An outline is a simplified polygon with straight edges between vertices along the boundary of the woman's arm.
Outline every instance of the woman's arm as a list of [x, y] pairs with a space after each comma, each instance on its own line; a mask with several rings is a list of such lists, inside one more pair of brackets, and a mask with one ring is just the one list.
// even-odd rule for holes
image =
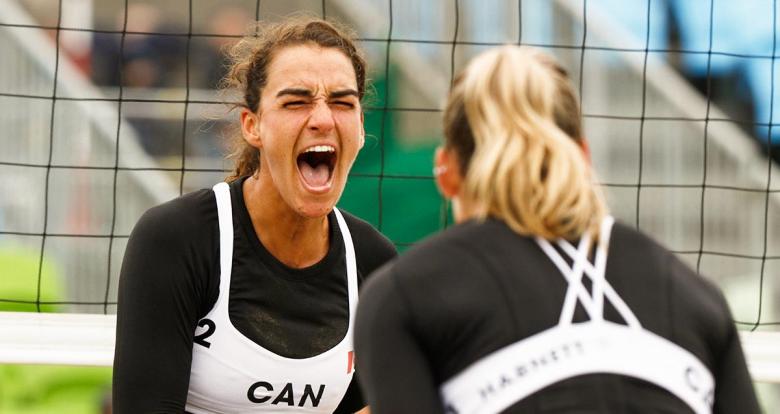
[[716, 351], [715, 382], [715, 389], [713, 413], [718, 414], [734, 413], [757, 414], [761, 412], [755, 391], [742, 348], [739, 335], [726, 299], [719, 290], [716, 290], [717, 297], [725, 315], [723, 319], [725, 337]]
[[718, 414], [735, 413], [756, 414], [761, 413], [734, 320], [727, 301], [722, 292], [715, 284], [699, 275], [669, 252], [669, 271], [681, 285], [673, 288], [681, 293], [677, 300], [677, 309], [691, 308], [688, 313], [696, 315], [691, 319], [686, 318], [679, 319], [690, 323], [683, 327], [692, 332], [704, 332], [712, 360], [712, 372], [715, 382], [713, 413]]
[[391, 267], [385, 266], [370, 278], [363, 290], [359, 302], [355, 329], [356, 367], [360, 372], [360, 382], [372, 413], [378, 414], [389, 413], [443, 413], [438, 391], [427, 359], [412, 329], [411, 317], [404, 298], [396, 283]]
[[731, 326], [728, 341], [719, 358], [715, 381], [716, 381], [713, 413], [719, 414], [734, 413], [757, 414], [761, 412], [742, 350], [738, 333], [734, 324], [730, 322]]
[[150, 210], [138, 222], [128, 242], [120, 275], [118, 298], [116, 344], [113, 377], [113, 408], [115, 413], [170, 412], [183, 413], [187, 396], [194, 332], [207, 284], [203, 282], [207, 275], [201, 274], [207, 261], [201, 252], [209, 250], [209, 241], [203, 239], [202, 223], [197, 226], [189, 226], [192, 213], [170, 203]]
[[[369, 275], [387, 262], [396, 257], [397, 252], [393, 243], [368, 223], [342, 210], [355, 244], [355, 250], [360, 284], [361, 288]], [[344, 398], [334, 414], [350, 414], [355, 412], [366, 414], [368, 409], [359, 382], [360, 371], [358, 368], [355, 373], [351, 384]]]

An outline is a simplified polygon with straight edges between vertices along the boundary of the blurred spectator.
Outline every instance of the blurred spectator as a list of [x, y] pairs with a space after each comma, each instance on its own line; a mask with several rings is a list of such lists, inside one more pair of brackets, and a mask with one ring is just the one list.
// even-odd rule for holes
[[[96, 84], [103, 85], [121, 85], [125, 87], [158, 87], [183, 86], [183, 72], [185, 44], [181, 36], [176, 36], [164, 33], [181, 33], [182, 31], [165, 25], [160, 11], [157, 6], [150, 3], [131, 3], [127, 8], [127, 21], [125, 26], [124, 10], [117, 17], [117, 33], [97, 33], [94, 38], [93, 68], [92, 77]], [[126, 35], [122, 36], [123, 28]]]
[[[125, 22], [124, 8], [117, 13], [115, 24], [117, 33], [97, 33], [94, 38], [92, 76], [96, 84], [106, 86], [121, 86], [125, 88], [185, 88], [186, 42], [185, 30], [172, 26], [162, 13], [158, 5], [150, 3], [130, 3], [127, 7], [127, 18]], [[180, 153], [182, 134], [182, 122], [174, 118], [166, 119], [139, 117], [132, 118], [128, 117], [146, 151], [155, 156], [163, 156]], [[157, 93], [149, 91], [145, 92], [133, 91], [123, 95], [149, 99], [157, 97]]]
[[225, 49], [238, 40], [250, 28], [253, 18], [246, 9], [233, 5], [220, 5], [211, 14], [206, 26], [207, 34], [212, 36], [205, 37], [205, 41], [196, 43], [191, 49], [191, 69], [190, 73], [191, 87], [214, 89], [225, 74], [226, 66]]

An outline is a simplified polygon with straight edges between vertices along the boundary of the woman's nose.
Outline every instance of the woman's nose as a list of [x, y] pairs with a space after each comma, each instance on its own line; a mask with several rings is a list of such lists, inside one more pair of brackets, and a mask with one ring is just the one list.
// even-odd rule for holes
[[317, 101], [313, 107], [311, 115], [308, 120], [308, 127], [309, 129], [323, 133], [332, 130], [334, 126], [334, 121], [332, 111], [326, 102], [321, 101]]

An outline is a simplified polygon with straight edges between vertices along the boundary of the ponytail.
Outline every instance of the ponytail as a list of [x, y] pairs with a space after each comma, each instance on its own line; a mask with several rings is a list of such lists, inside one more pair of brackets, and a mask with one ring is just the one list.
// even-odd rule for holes
[[507, 46], [484, 53], [474, 59], [456, 81], [445, 111], [446, 146], [458, 155], [464, 177], [464, 196], [473, 202], [475, 218], [496, 217], [504, 221], [516, 232], [525, 235], [535, 235], [548, 239], [560, 238], [575, 239], [587, 231], [597, 236], [599, 224], [607, 211], [603, 198], [593, 181], [591, 169], [581, 147], [582, 134], [581, 117], [578, 100], [565, 72], [552, 58], [531, 48]]

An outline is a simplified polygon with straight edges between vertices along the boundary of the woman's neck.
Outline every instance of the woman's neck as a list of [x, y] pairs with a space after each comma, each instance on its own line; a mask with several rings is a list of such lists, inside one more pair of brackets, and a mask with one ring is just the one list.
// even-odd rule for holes
[[451, 199], [452, 204], [453, 218], [456, 223], [461, 223], [471, 219], [476, 216], [475, 209], [476, 207], [474, 202], [470, 199], [461, 194]]
[[315, 264], [324, 258], [328, 251], [329, 245], [329, 225], [327, 216], [311, 218], [299, 215], [284, 201], [272, 183], [261, 175], [256, 175], [246, 179], [242, 186], [244, 199], [255, 233], [262, 244], [273, 256], [286, 265], [293, 268], [304, 268]]

